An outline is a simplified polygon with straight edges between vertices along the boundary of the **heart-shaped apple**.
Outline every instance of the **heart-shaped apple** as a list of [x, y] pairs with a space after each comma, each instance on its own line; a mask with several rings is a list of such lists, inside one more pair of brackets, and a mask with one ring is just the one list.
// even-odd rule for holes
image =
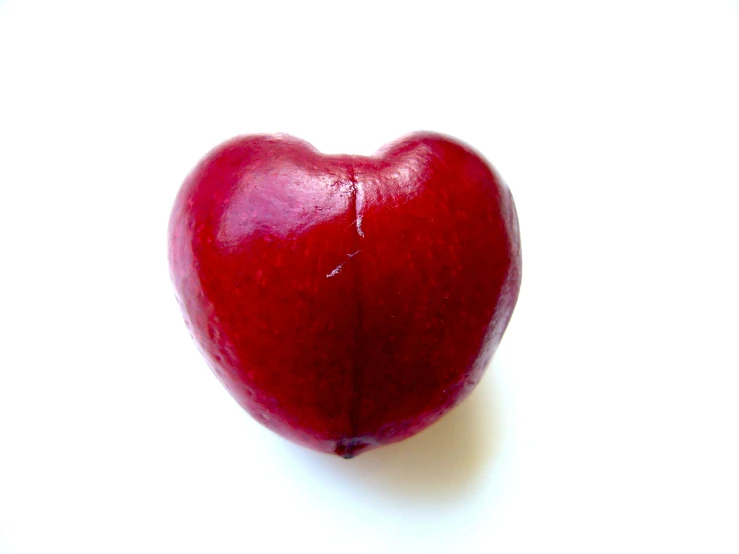
[[265, 426], [302, 445], [349, 458], [365, 450], [401, 440], [427, 427], [464, 398], [479, 381], [504, 332], [516, 303], [520, 284], [521, 258], [517, 217], [511, 194], [485, 161], [468, 147], [440, 134], [418, 133], [388, 146], [372, 157], [321, 154], [308, 144], [289, 136], [247, 136], [234, 139], [211, 151], [187, 178], [177, 197], [170, 222], [169, 257], [177, 297], [190, 330], [213, 371], [243, 408]]

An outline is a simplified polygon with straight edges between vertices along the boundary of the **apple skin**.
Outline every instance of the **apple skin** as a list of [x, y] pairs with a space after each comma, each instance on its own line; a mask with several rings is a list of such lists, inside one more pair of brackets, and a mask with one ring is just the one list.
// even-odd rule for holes
[[169, 226], [169, 259], [172, 278], [187, 326], [214, 373], [243, 408], [259, 422], [288, 439], [313, 449], [349, 458], [374, 447], [402, 440], [424, 429], [465, 398], [478, 383], [505, 330], [517, 300], [521, 276], [521, 252], [516, 211], [511, 193], [477, 152], [451, 138], [431, 133], [417, 133], [390, 145], [371, 157], [321, 154], [306, 142], [284, 135], [256, 135], [234, 138], [211, 151], [186, 179], [176, 199]]

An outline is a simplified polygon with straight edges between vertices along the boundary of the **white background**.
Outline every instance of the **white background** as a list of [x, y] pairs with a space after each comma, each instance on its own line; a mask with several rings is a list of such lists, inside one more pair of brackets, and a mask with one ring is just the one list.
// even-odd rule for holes
[[[345, 553], [739, 552], [739, 266], [739, 3], [727, 1], [387, 2], [93, 2], [0, 2], [0, 553], [267, 553], [275, 551]], [[441, 422], [411, 440], [347, 461], [302, 450], [261, 428], [240, 410], [209, 372], [185, 329], [173, 297], [166, 260], [166, 228], [173, 197], [187, 172], [207, 150], [235, 134], [284, 131], [306, 139], [326, 152], [367, 153], [418, 128], [450, 133], [483, 152], [508, 182], [518, 203], [524, 254], [524, 280], [518, 309], [488, 374], [471, 398]]]

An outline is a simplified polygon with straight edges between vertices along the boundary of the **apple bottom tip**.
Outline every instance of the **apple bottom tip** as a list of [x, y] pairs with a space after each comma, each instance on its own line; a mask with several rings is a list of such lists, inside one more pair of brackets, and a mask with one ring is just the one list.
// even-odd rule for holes
[[337, 444], [333, 453], [345, 459], [352, 459], [365, 450], [369, 445], [364, 441], [356, 439], [342, 439]]

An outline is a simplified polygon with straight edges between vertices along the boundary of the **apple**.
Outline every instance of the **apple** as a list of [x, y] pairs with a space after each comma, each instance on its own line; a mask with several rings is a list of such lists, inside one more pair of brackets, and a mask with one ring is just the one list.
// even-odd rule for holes
[[169, 262], [176, 294], [188, 328], [211, 368], [239, 404], [264, 426], [305, 447], [350, 458], [366, 450], [404, 439], [424, 429], [464, 399], [478, 383], [505, 330], [517, 300], [521, 276], [521, 255], [517, 216], [510, 191], [481, 156], [455, 139], [432, 133], [416, 133], [386, 147], [373, 156], [323, 155], [307, 143], [286, 135], [236, 137], [211, 151], [188, 176], [176, 198], [169, 226]]

